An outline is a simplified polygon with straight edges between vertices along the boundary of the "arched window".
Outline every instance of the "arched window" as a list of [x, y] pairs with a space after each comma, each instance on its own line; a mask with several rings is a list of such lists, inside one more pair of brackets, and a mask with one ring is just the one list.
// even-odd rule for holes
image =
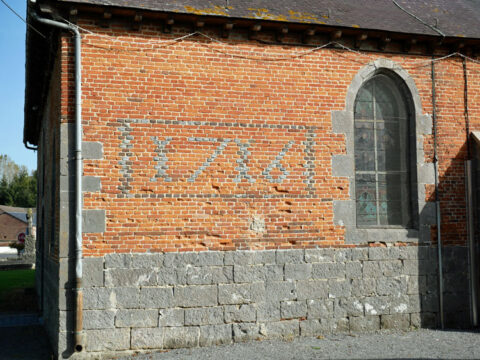
[[359, 90], [355, 100], [354, 113], [355, 192], [356, 204], [356, 217], [357, 227], [383, 227], [394, 226], [408, 227], [412, 226], [411, 195], [412, 189], [410, 149], [410, 134], [411, 113], [407, 95], [405, 90], [394, 77], [384, 73], [378, 73], [365, 83]]

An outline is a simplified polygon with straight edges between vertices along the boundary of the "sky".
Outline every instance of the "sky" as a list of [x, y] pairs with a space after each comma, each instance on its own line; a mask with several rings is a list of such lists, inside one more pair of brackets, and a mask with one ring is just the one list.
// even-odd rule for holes
[[[0, 1], [0, 123], [0, 154], [7, 154], [17, 165], [25, 165], [31, 171], [37, 169], [37, 154], [35, 151], [26, 149], [23, 142], [24, 103], [25, 81], [25, 31], [26, 25], [2, 3]], [[24, 18], [26, 13], [26, 0], [6, 0], [9, 5]]]

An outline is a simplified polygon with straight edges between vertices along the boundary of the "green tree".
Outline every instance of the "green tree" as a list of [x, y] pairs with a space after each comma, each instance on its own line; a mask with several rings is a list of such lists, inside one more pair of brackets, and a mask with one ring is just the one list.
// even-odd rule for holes
[[35, 170], [30, 176], [26, 167], [17, 165], [6, 155], [0, 155], [0, 204], [9, 206], [22, 207], [36, 207], [37, 179], [37, 174]]
[[24, 207], [36, 207], [36, 197], [37, 185], [36, 172], [30, 177], [26, 171], [22, 171], [15, 175], [9, 187], [9, 192], [12, 197], [12, 202], [11, 206]]
[[9, 205], [13, 203], [13, 197], [10, 191], [10, 187], [6, 177], [5, 176], [1, 178], [0, 183], [0, 204], [5, 205]]
[[23, 165], [21, 166], [15, 163], [8, 155], [0, 154], [0, 179], [1, 179], [5, 178], [8, 183], [9, 183], [13, 180], [14, 176], [21, 172], [26, 172], [27, 168]]

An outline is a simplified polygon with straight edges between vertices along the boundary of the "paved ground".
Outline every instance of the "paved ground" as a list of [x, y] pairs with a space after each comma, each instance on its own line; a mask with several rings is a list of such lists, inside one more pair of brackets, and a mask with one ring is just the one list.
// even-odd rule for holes
[[[267, 359], [284, 360], [343, 359], [480, 359], [480, 332], [466, 331], [467, 332], [449, 331], [417, 330], [409, 332], [385, 332], [355, 336], [347, 335], [327, 336], [323, 338], [302, 338], [287, 342], [279, 341], [262, 341], [206, 348], [185, 349], [122, 357], [116, 359], [129, 360], [186, 360], [190, 359], [201, 360], [263, 360]], [[5, 360], [23, 359], [36, 360], [51, 360], [50, 350], [45, 333], [40, 326], [24, 326], [22, 327], [0, 327], [0, 359]]]
[[50, 360], [52, 359], [49, 345], [46, 334], [42, 327], [38, 325], [32, 325], [30, 326], [4, 327], [0, 327], [0, 359], [5, 360]]
[[167, 352], [126, 357], [121, 359], [142, 360], [153, 359], [157, 360], [176, 359], [214, 360], [233, 359], [263, 360], [268, 359], [282, 360], [333, 359], [470, 359], [480, 359], [480, 332], [464, 332], [421, 330], [408, 332], [398, 332], [370, 334], [354, 336], [346, 335], [327, 336], [323, 338], [303, 338], [288, 342], [274, 341], [260, 341], [249, 343], [205, 348], [174, 350]]

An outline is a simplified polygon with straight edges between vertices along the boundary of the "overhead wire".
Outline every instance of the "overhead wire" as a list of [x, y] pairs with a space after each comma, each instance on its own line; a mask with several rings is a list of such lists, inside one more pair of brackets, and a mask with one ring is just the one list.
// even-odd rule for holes
[[[281, 61], [303, 57], [322, 49], [327, 48], [332, 48], [335, 50], [341, 49], [362, 56], [368, 56], [368, 54], [351, 48], [338, 42], [331, 41], [317, 46], [305, 51], [297, 52], [288, 55], [272, 56], [266, 56], [257, 52], [249, 51], [247, 55], [231, 53], [218, 49], [207, 46], [205, 46], [211, 50], [231, 57], [259, 61]], [[153, 48], [147, 50], [125, 49], [115, 48], [96, 44], [86, 43], [87, 46], [109, 51], [145, 53], [149, 50], [153, 50], [175, 44], [181, 41], [198, 35], [218, 44], [226, 46], [231, 46], [232, 44], [226, 42], [215, 38], [199, 31], [197, 31], [169, 40], [144, 39], [144, 42], [151, 43]], [[447, 55], [426, 60], [416, 64], [402, 67], [403, 69], [407, 68], [412, 69], [427, 66], [434, 62], [441, 61], [451, 57], [457, 56], [480, 65], [480, 61], [458, 52], [447, 54]], [[117, 43], [126, 43], [131, 44], [131, 40], [114, 39], [109, 35], [96, 33], [62, 18], [65, 23], [76, 27], [82, 32], [99, 37], [104, 38], [110, 42]], [[47, 37], [29, 23], [4, 0], [0, 0], [7, 8], [29, 27], [43, 38]], [[445, 35], [438, 29], [426, 23], [415, 15], [402, 8], [395, 0], [391, 0], [395, 5], [408, 14], [437, 32], [444, 37]], [[368, 66], [373, 64], [369, 62], [363, 62], [356, 59], [349, 60]]]
[[44, 35], [38, 30], [29, 23], [16, 11], [4, 0], [0, 0], [7, 8], [21, 20], [30, 28], [38, 34], [45, 39], [46, 39], [46, 36]]
[[[265, 56], [265, 53], [261, 53], [254, 51], [247, 51], [247, 54], [240, 54], [231, 52], [201, 44], [213, 51], [227, 56], [249, 60], [273, 62], [289, 60], [306, 56], [324, 48], [329, 48], [335, 50], [344, 50], [360, 56], [369, 56], [369, 53], [358, 51], [338, 42], [330, 41], [331, 42], [316, 46], [304, 51], [295, 52], [287, 55], [275, 55]], [[146, 49], [116, 48], [108, 45], [96, 44], [91, 43], [91, 39], [86, 37], [86, 45], [92, 47], [108, 51], [144, 53], [175, 44], [192, 37], [199, 36], [221, 45], [230, 47], [233, 44], [216, 38], [199, 31], [196, 31], [179, 37], [167, 40], [149, 39], [144, 39], [137, 44], [149, 44], [153, 47]], [[429, 66], [432, 62], [438, 62], [453, 57], [459, 57], [475, 63], [480, 64], [480, 61], [458, 52], [454, 52], [446, 55], [426, 60], [419, 61], [415, 64], [409, 65], [399, 66], [398, 69], [412, 69]], [[102, 38], [113, 44], [126, 44], [131, 45], [132, 41], [127, 39], [112, 38], [111, 35], [97, 33], [73, 23], [65, 19], [62, 20], [69, 24], [76, 27], [82, 32], [93, 36]], [[350, 60], [367, 66], [373, 66], [371, 62], [365, 62], [350, 58]], [[235, 51], [239, 51], [236, 47]]]
[[394, 0], [392, 0], [393, 4], [399, 8], [401, 10], [415, 19], [424, 25], [428, 27], [439, 34], [444, 38], [445, 38], [445, 34], [439, 29], [436, 27], [429, 24], [414, 14], [404, 8]]
[[[270, 61], [279, 61], [291, 59], [304, 56], [330, 46], [337, 45], [345, 50], [360, 54], [360, 52], [349, 48], [337, 42], [329, 42], [325, 44], [316, 46], [311, 49], [287, 55], [283, 55], [276, 57], [265, 57], [264, 54], [258, 54], [257, 56], [241, 55], [230, 53], [217, 49], [211, 48], [211, 50], [233, 57], [251, 60]], [[151, 42], [158, 47], [163, 47], [197, 35], [205, 38], [211, 41], [222, 45], [231, 46], [232, 44], [226, 42], [215, 38], [204, 33], [197, 31], [174, 39], [168, 40], [148, 39], [144, 39], [144, 42]], [[67, 23], [78, 28], [79, 30], [92, 35], [107, 39], [112, 42], [123, 42], [131, 45], [131, 40], [113, 39], [108, 35], [96, 33], [73, 23], [65, 19], [62, 19]], [[97, 47], [105, 50], [127, 52], [146, 52], [142, 50], [128, 49], [119, 49], [87, 43], [86, 45], [93, 47]], [[248, 53], [254, 53], [256, 52], [250, 51]]]
[[[297, 52], [293, 54], [274, 57], [267, 57], [259, 55], [257, 56], [241, 55], [232, 53], [228, 53], [219, 49], [211, 48], [210, 49], [228, 56], [245, 59], [252, 60], [275, 61], [281, 61], [303, 56], [334, 44], [334, 42], [330, 42], [305, 51]], [[229, 46], [231, 44], [214, 38], [202, 32], [196, 31], [197, 32], [190, 33], [180, 37], [169, 40], [145, 39], [144, 41], [148, 43], [151, 41], [155, 46], [151, 49], [160, 48], [179, 42], [190, 37], [196, 36], [198, 35], [216, 43]], [[131, 44], [131, 41], [119, 39], [112, 39], [109, 35], [95, 33], [89, 30], [72, 23], [65, 19], [62, 20], [69, 24], [75, 26], [80, 30], [89, 34], [105, 38], [113, 42], [125, 42]], [[86, 45], [100, 48], [107, 50], [124, 52], [145, 52], [144, 50], [126, 49], [117, 49], [104, 46], [91, 44], [87, 43]]]

